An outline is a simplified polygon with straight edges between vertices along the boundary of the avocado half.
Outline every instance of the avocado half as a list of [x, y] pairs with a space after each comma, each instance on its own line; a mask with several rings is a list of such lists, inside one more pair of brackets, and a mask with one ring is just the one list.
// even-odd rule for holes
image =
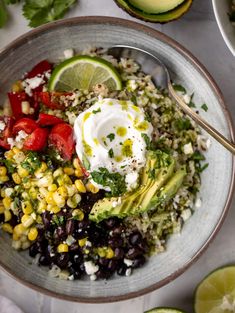
[[157, 14], [153, 14], [142, 11], [138, 9], [132, 5], [130, 3], [128, 0], [114, 0], [119, 7], [123, 9], [129, 14], [134, 17], [145, 21], [147, 22], [160, 23], [166, 23], [177, 19], [187, 12], [192, 4], [193, 0], [185, 0], [183, 3], [172, 10], [162, 13]]

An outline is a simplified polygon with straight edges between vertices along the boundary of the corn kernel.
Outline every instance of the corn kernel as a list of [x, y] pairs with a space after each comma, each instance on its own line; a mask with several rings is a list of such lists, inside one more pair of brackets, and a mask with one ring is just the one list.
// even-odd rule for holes
[[46, 202], [49, 204], [55, 205], [56, 203], [54, 199], [54, 193], [52, 192], [48, 192], [45, 198]]
[[74, 173], [76, 177], [80, 178], [84, 176], [82, 169], [81, 168], [79, 169], [75, 169], [75, 172]]
[[21, 103], [21, 107], [22, 113], [27, 114], [25, 115], [30, 114], [30, 103], [27, 101], [22, 101]]
[[86, 189], [87, 191], [95, 194], [96, 193], [99, 191], [99, 188], [95, 186], [90, 182], [89, 181], [86, 185]]
[[29, 190], [29, 194], [32, 199], [35, 200], [37, 199], [38, 194], [38, 190], [33, 187], [32, 186]]
[[111, 248], [107, 248], [106, 254], [106, 258], [109, 259], [113, 258], [114, 256], [114, 252]]
[[9, 210], [5, 210], [4, 213], [4, 221], [7, 222], [11, 220], [12, 216], [11, 212]]
[[74, 184], [72, 185], [67, 185], [65, 186], [67, 190], [68, 197], [72, 197], [77, 191], [77, 189], [75, 185]]
[[54, 177], [56, 178], [57, 177], [63, 174], [63, 169], [62, 168], [58, 168], [58, 169], [54, 171], [53, 176]]
[[87, 239], [88, 238], [85, 238], [78, 240], [78, 243], [80, 247], [84, 247], [86, 245]]
[[5, 209], [9, 209], [11, 204], [12, 200], [10, 197], [6, 197], [2, 200], [3, 206], [4, 204]]
[[21, 221], [24, 227], [27, 228], [31, 226], [34, 222], [34, 220], [32, 216], [25, 214], [24, 214], [21, 219]]
[[57, 252], [60, 253], [68, 252], [69, 251], [68, 246], [67, 244], [59, 244], [59, 246], [57, 248]]
[[31, 244], [30, 241], [26, 241], [21, 244], [21, 249], [24, 250], [28, 249], [29, 248]]
[[0, 205], [0, 214], [3, 214], [5, 210], [5, 208], [1, 203]]
[[65, 206], [65, 198], [57, 191], [56, 190], [53, 194], [53, 198], [54, 204], [55, 204], [59, 207], [61, 207]]
[[10, 196], [14, 193], [14, 189], [12, 188], [6, 188], [5, 191], [5, 196], [8, 197], [12, 197]]
[[106, 252], [104, 248], [102, 247], [98, 247], [97, 252], [100, 257], [103, 258], [106, 256]]
[[23, 225], [22, 223], [19, 224], [14, 227], [14, 233], [18, 236], [20, 237], [21, 235], [25, 234], [27, 230]]
[[18, 171], [18, 175], [22, 178], [26, 178], [25, 177], [29, 176], [29, 172], [20, 165], [18, 167], [17, 173]]
[[49, 210], [49, 211], [54, 213], [55, 214], [59, 213], [61, 210], [61, 208], [57, 206], [52, 206]]
[[0, 176], [6, 176], [7, 174], [7, 168], [3, 166], [0, 166]]
[[13, 173], [12, 176], [13, 181], [17, 184], [20, 184], [21, 183], [21, 179], [18, 173]]
[[2, 198], [6, 197], [5, 191], [6, 190], [2, 188], [0, 194], [0, 195]]
[[84, 193], [86, 193], [86, 188], [82, 181], [83, 180], [75, 180], [75, 185], [79, 192]]
[[12, 159], [14, 155], [13, 151], [11, 150], [7, 151], [4, 153], [5, 158], [8, 159]]
[[55, 184], [53, 184], [48, 187], [48, 191], [52, 191], [53, 192], [57, 190], [57, 185]]
[[69, 176], [74, 174], [74, 169], [70, 167], [66, 167], [63, 169], [65, 174], [69, 175]]
[[57, 191], [61, 196], [65, 198], [66, 197], [68, 196], [67, 190], [65, 186], [62, 186], [58, 188]]
[[12, 237], [13, 241], [18, 241], [20, 238], [14, 231], [13, 229], [13, 233]]
[[44, 197], [46, 197], [48, 194], [48, 192], [46, 188], [42, 187], [39, 188], [39, 193]]
[[74, 168], [77, 169], [81, 169], [81, 167], [80, 162], [78, 158], [74, 158], [73, 163]]
[[40, 214], [44, 212], [47, 208], [47, 204], [45, 200], [44, 199], [38, 203], [37, 212], [38, 213]]
[[35, 176], [39, 178], [41, 177], [42, 173], [44, 173], [47, 169], [48, 168], [46, 163], [44, 162], [42, 162], [40, 166], [40, 168], [35, 171]]
[[11, 89], [12, 89], [13, 92], [19, 92], [23, 90], [22, 86], [22, 82], [19, 80], [17, 81], [13, 84]]
[[53, 184], [53, 176], [50, 174], [48, 174], [44, 176], [39, 179], [38, 178], [37, 185], [40, 187], [48, 187]]
[[41, 216], [39, 214], [36, 219], [36, 222], [39, 224], [43, 224], [43, 221]]
[[0, 176], [0, 184], [3, 183], [7, 182], [9, 180], [8, 176], [4, 175], [6, 176]]
[[28, 239], [31, 241], [37, 240], [36, 239], [38, 235], [38, 231], [36, 227], [32, 227], [29, 231], [28, 235]]
[[31, 205], [30, 201], [25, 201], [23, 202], [22, 203], [22, 210], [24, 214], [28, 214], [28, 215], [32, 213], [33, 211], [32, 205]]
[[20, 250], [21, 248], [21, 241], [17, 239], [18, 240], [13, 240], [12, 243], [12, 248], [14, 248], [16, 250]]
[[2, 226], [2, 230], [11, 234], [13, 233], [13, 227], [8, 223], [4, 223]]
[[84, 218], [84, 213], [79, 209], [75, 209], [74, 211], [73, 209], [72, 216], [75, 217], [77, 220], [82, 221]]

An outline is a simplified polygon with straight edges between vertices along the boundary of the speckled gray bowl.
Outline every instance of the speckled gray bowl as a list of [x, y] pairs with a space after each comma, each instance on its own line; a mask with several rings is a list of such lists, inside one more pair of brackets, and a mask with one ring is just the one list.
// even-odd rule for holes
[[[212, 145], [207, 155], [209, 166], [202, 176], [202, 186], [201, 190], [202, 206], [196, 209], [194, 215], [184, 226], [181, 235], [172, 236], [167, 245], [167, 251], [150, 259], [146, 266], [136, 271], [129, 277], [116, 277], [106, 281], [63, 281], [48, 277], [47, 271], [43, 268], [30, 264], [32, 260], [24, 253], [19, 253], [10, 248], [10, 239], [1, 233], [0, 238], [0, 263], [3, 268], [18, 280], [33, 288], [50, 295], [65, 299], [83, 302], [108, 302], [126, 299], [144, 294], [160, 287], [176, 278], [192, 264], [200, 255], [218, 231], [227, 212], [231, 198], [234, 181], [234, 161], [232, 155], [212, 139]], [[62, 56], [64, 50], [71, 47], [79, 50], [92, 46], [100, 46], [107, 47], [116, 44], [125, 44], [137, 46], [157, 54], [163, 60], [170, 70], [173, 79], [185, 85], [190, 93], [195, 92], [195, 102], [201, 104], [206, 102], [209, 108], [208, 112], [200, 112], [207, 120], [228, 138], [233, 138], [233, 132], [230, 118], [220, 91], [208, 73], [190, 53], [170, 38], [152, 29], [137, 23], [119, 19], [103, 17], [84, 17], [60, 21], [34, 30], [16, 40], [0, 53], [0, 97], [2, 98], [14, 80], [18, 78], [40, 60], [47, 58], [54, 60]]]

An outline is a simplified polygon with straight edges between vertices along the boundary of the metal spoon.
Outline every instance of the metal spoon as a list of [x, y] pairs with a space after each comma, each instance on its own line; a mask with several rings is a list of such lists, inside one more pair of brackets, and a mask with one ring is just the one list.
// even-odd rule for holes
[[170, 76], [168, 70], [161, 60], [160, 60], [154, 55], [142, 49], [135, 47], [123, 45], [118, 45], [108, 49], [108, 54], [110, 54], [117, 58], [123, 57], [126, 58], [131, 58], [141, 65], [143, 71], [151, 76], [153, 81], [156, 85], [168, 90], [170, 95], [176, 102], [183, 111], [189, 116], [208, 133], [216, 140], [221, 144], [233, 154], [235, 154], [235, 145], [228, 140], [213, 127], [210, 125], [201, 117], [189, 107], [177, 93], [174, 89], [170, 79]]

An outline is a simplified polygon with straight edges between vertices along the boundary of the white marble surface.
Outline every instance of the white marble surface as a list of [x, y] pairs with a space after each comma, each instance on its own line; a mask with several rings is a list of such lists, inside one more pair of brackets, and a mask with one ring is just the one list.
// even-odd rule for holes
[[[234, 222], [235, 218], [235, 203], [233, 203], [223, 226], [216, 238], [207, 250], [195, 264], [182, 275], [173, 282], [162, 288], [145, 296], [134, 299], [128, 301], [108, 304], [81, 304], [63, 301], [44, 296], [16, 282], [5, 273], [0, 270], [0, 294], [4, 295], [14, 300], [25, 313], [62, 313], [66, 312], [73, 313], [133, 313], [142, 313], [143, 311], [155, 306], [167, 306], [178, 307], [185, 310], [189, 313], [193, 312], [193, 296], [194, 290], [199, 281], [209, 272], [217, 267], [231, 263], [235, 263], [235, 246], [234, 244], [235, 232]], [[193, 6], [190, 12], [180, 20], [163, 26], [159, 25], [149, 24], [152, 27], [162, 31], [175, 39], [186, 47], [204, 64], [215, 79], [223, 92], [224, 96], [233, 118], [235, 118], [235, 90], [234, 85], [235, 71], [235, 62], [234, 58], [227, 48], [220, 34], [215, 21], [210, 0], [194, 0]], [[70, 14], [70, 16], [95, 15], [103, 15], [120, 17], [132, 19], [116, 6], [112, 0], [80, 0], [78, 5]], [[20, 6], [11, 8], [12, 20], [8, 27], [0, 31], [0, 49], [17, 37], [28, 30], [27, 23], [21, 15]], [[4, 313], [0, 307], [0, 313]]]

